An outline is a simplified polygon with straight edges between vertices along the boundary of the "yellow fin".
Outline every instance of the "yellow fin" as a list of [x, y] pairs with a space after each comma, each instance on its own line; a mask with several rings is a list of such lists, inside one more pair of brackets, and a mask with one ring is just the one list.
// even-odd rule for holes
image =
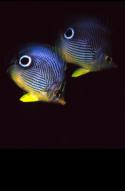
[[85, 74], [89, 73], [91, 71], [89, 69], [81, 68], [80, 68], [76, 70], [72, 73], [72, 77], [78, 77]]
[[20, 101], [25, 102], [36, 102], [40, 100], [36, 97], [38, 96], [34, 96], [36, 95], [29, 93], [27, 93], [23, 95], [20, 99]]
[[60, 105], [65, 105], [66, 103], [64, 99], [65, 98], [62, 98], [58, 100], [58, 103], [62, 104]]

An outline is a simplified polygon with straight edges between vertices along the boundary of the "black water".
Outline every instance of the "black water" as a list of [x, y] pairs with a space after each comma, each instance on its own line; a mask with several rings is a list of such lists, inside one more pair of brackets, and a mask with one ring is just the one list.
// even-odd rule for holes
[[[125, 63], [125, 53], [124, 49], [125, 45], [125, 28], [124, 24], [125, 14], [125, 3], [115, 2], [104, 3], [94, 2], [83, 3], [75, 2], [33, 2], [35, 3], [27, 2], [18, 3], [20, 2], [0, 2], [0, 148], [125, 148]], [[23, 92], [11, 81], [6, 71], [9, 65], [11, 58], [14, 54], [19, 46], [21, 46], [25, 43], [34, 42], [46, 43], [53, 45], [57, 39], [59, 32], [65, 28], [66, 22], [86, 15], [91, 16], [96, 16], [106, 20], [111, 26], [113, 33], [113, 58], [119, 69], [106, 70], [101, 72], [89, 74], [80, 78], [74, 79], [70, 78], [72, 67], [70, 67], [67, 73], [66, 96], [67, 105], [65, 107], [57, 105], [42, 103], [31, 103], [27, 104], [17, 101]]]

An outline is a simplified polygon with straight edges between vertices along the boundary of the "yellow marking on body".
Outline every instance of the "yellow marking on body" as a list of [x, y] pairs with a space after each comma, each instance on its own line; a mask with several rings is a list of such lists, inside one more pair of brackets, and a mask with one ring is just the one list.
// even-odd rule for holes
[[20, 75], [18, 71], [18, 75], [16, 71], [17, 70], [12, 70], [11, 75], [11, 77], [16, 84], [22, 89], [27, 92], [29, 93], [24, 94], [19, 100], [23, 102], [30, 102], [43, 101], [48, 102], [49, 100], [47, 94], [48, 93], [43, 91], [39, 92], [33, 91], [33, 89], [31, 87], [27, 86], [22, 77], [21, 74]]
[[72, 73], [72, 77], [78, 77], [86, 74], [90, 72], [90, 70], [88, 69], [81, 68], [76, 70]]
[[[47, 102], [55, 102], [52, 100], [50, 100], [47, 94], [47, 92], [43, 91], [38, 92], [34, 91], [33, 90], [31, 87], [27, 86], [21, 75], [22, 74], [18, 72], [14, 69], [12, 70], [11, 71], [11, 77], [16, 84], [22, 89], [27, 92], [28, 93], [26, 93], [22, 96], [21, 96], [19, 100], [22, 102], [36, 102], [40, 101]], [[66, 103], [62, 97], [61, 99], [60, 99], [55, 103], [58, 103], [62, 105], [65, 105]]]
[[75, 60], [73, 56], [66, 52], [64, 48], [62, 50], [62, 56], [63, 60], [64, 60], [69, 63], [73, 63], [74, 65]]
[[38, 97], [39, 101], [49, 102], [49, 98], [48, 97], [47, 92], [42, 91], [39, 93], [40, 92], [35, 92], [35, 95]]
[[11, 77], [13, 80], [19, 87], [27, 92], [29, 92], [33, 91], [32, 88], [31, 88], [25, 84], [25, 83], [21, 75], [21, 74], [18, 73], [17, 75], [17, 72], [13, 70], [11, 73]]

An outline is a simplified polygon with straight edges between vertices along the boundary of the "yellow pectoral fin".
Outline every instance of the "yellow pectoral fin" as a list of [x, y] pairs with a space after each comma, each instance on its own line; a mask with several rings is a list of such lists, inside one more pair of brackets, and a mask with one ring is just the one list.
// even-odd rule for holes
[[78, 77], [86, 74], [90, 72], [90, 70], [88, 69], [82, 68], [80, 68], [76, 70], [72, 73], [72, 77]]
[[27, 93], [23, 95], [20, 99], [20, 101], [25, 102], [35, 102], [39, 101], [38, 97], [36, 95], [29, 93]]
[[62, 98], [58, 100], [58, 103], [62, 105], [66, 105], [66, 103], [64, 99], [65, 98]]

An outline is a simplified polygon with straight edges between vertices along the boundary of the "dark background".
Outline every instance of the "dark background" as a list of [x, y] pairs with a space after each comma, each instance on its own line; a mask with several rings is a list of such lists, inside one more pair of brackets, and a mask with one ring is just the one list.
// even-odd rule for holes
[[[125, 90], [125, 66], [125, 28], [124, 24], [125, 18], [125, 2], [75, 2], [48, 2], [9, 2], [0, 2], [0, 148], [125, 148]], [[63, 106], [44, 103], [22, 103], [17, 99], [22, 95], [23, 91], [16, 86], [11, 80], [6, 72], [11, 60], [17, 49], [22, 44], [32, 42], [47, 43], [53, 46], [57, 38], [59, 33], [65, 26], [67, 21], [87, 15], [100, 17], [104, 19], [110, 23], [113, 33], [113, 59], [118, 66], [117, 70], [114, 69], [88, 74], [80, 78], [74, 79], [70, 78], [72, 67], [69, 67], [67, 74], [67, 80], [65, 98], [66, 96], [67, 105], [63, 107]]]

